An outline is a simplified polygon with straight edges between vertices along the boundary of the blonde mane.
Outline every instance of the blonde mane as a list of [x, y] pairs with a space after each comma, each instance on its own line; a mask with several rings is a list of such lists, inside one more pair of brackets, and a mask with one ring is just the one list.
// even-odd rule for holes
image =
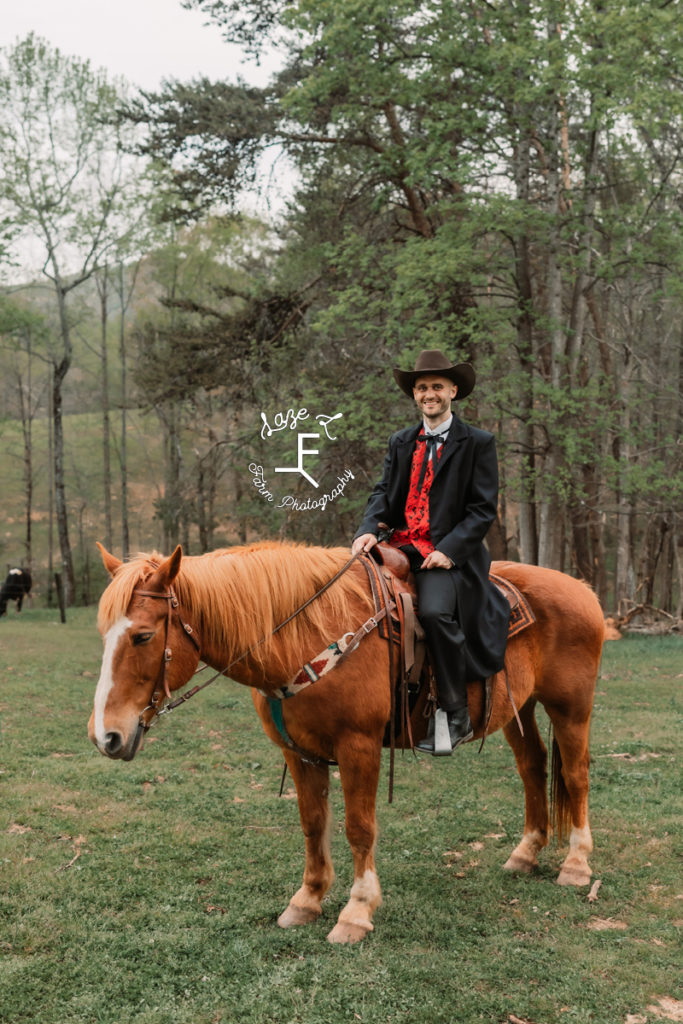
[[[290, 543], [264, 542], [248, 546], [217, 550], [200, 556], [183, 556], [178, 576], [173, 584], [180, 603], [198, 624], [200, 635], [212, 646], [221, 647], [228, 662], [250, 649], [259, 662], [274, 655], [284, 665], [288, 660], [281, 644], [275, 646], [272, 631], [330, 580], [349, 558], [349, 549], [312, 547]], [[286, 647], [290, 653], [301, 647], [311, 630], [318, 630], [334, 641], [344, 631], [357, 629], [372, 612], [372, 603], [364, 572], [353, 568], [283, 628], [278, 637], [287, 640]], [[98, 628], [103, 635], [116, 620], [126, 613], [136, 587], [145, 582], [165, 558], [154, 551], [150, 554], [139, 554], [119, 568], [99, 601]]]

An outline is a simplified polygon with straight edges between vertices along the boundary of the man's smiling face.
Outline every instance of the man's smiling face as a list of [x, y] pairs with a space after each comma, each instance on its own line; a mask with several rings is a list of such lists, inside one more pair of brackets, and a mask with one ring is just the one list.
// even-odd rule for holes
[[446, 420], [450, 415], [452, 401], [457, 395], [457, 386], [448, 378], [434, 374], [417, 377], [413, 390], [414, 398], [419, 409], [429, 426], [433, 428]]

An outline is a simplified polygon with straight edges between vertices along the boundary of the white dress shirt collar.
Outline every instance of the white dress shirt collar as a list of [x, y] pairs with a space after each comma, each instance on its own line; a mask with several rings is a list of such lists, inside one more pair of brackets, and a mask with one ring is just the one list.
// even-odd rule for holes
[[432, 435], [445, 433], [450, 429], [453, 419], [453, 414], [451, 414], [449, 418], [433, 429], [428, 427], [426, 422], [423, 420], [423, 426], [425, 435]]

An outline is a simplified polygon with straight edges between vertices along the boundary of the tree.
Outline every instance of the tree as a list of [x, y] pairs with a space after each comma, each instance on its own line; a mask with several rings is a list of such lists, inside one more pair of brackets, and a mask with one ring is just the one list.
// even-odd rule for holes
[[185, 198], [198, 206], [230, 200], [251, 175], [257, 154], [277, 143], [296, 161], [302, 181], [276, 271], [301, 298], [310, 279], [305, 320], [296, 329], [314, 345], [307, 362], [316, 369], [316, 385], [355, 395], [355, 424], [364, 467], [373, 461], [363, 402], [372, 396], [375, 419], [390, 427], [396, 414], [389, 397], [376, 401], [377, 384], [390, 362], [407, 361], [422, 347], [440, 347], [474, 361], [481, 380], [475, 394], [477, 419], [499, 433], [506, 489], [504, 533], [513, 555], [581, 573], [606, 595], [608, 558], [616, 554], [616, 593], [633, 574], [638, 544], [645, 543], [642, 572], [650, 579], [658, 546], [642, 526], [666, 480], [660, 453], [671, 451], [680, 412], [673, 407], [665, 381], [680, 378], [680, 354], [667, 325], [681, 301], [675, 287], [681, 271], [680, 193], [681, 167], [680, 20], [671, 4], [654, 6], [635, 0], [579, 4], [543, 0], [461, 5], [431, 0], [416, 6], [404, 0], [355, 1], [191, 0], [253, 51], [278, 45], [284, 65], [267, 90], [200, 82], [144, 97], [131, 116], [151, 120], [150, 145], [181, 171]]
[[258, 252], [266, 247], [262, 225], [252, 221], [236, 222], [230, 218], [212, 218], [192, 227], [179, 228], [170, 221], [164, 222], [165, 240], [148, 257], [141, 270], [158, 294], [160, 308], [142, 310], [132, 330], [139, 346], [134, 374], [140, 403], [156, 412], [164, 438], [165, 481], [155, 511], [163, 527], [165, 547], [181, 542], [188, 550], [190, 524], [197, 524], [202, 550], [212, 545], [218, 480], [230, 470], [231, 454], [238, 443], [240, 409], [250, 401], [251, 379], [245, 368], [256, 353], [253, 338], [248, 329], [252, 316], [288, 313], [252, 305], [249, 293], [250, 273], [261, 259]]
[[35, 363], [41, 356], [48, 335], [47, 326], [42, 316], [6, 298], [0, 301], [0, 336], [2, 346], [8, 353], [6, 384], [11, 392], [15, 403], [10, 403], [8, 394], [7, 408], [16, 403], [21, 428], [23, 447], [23, 477], [25, 500], [25, 564], [30, 570], [33, 565], [33, 549], [32, 526], [34, 507], [34, 459], [33, 424], [46, 388], [46, 381], [36, 382]]
[[56, 305], [58, 324], [49, 353], [52, 369], [52, 404], [54, 460], [54, 496], [66, 600], [72, 601], [75, 587], [66, 487], [63, 388], [73, 357], [71, 296], [106, 259], [113, 246], [131, 230], [122, 200], [131, 181], [131, 158], [123, 155], [123, 130], [115, 118], [120, 92], [86, 62], [65, 56], [32, 34], [12, 48], [3, 51], [0, 78], [0, 203], [22, 229], [24, 244], [32, 244], [40, 253], [41, 271], [51, 284]]

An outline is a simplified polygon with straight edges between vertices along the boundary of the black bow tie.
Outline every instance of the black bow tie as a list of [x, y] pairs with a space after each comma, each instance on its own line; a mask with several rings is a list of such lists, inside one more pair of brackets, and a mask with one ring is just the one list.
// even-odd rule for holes
[[448, 431], [437, 434], [421, 434], [417, 436], [417, 442], [425, 442], [431, 445], [445, 442], [445, 441], [448, 436]]
[[448, 431], [438, 434], [419, 434], [416, 441], [425, 443], [425, 451], [420, 471], [417, 488], [419, 493], [422, 488], [430, 459], [436, 452], [439, 444], [444, 443], [448, 435]]

